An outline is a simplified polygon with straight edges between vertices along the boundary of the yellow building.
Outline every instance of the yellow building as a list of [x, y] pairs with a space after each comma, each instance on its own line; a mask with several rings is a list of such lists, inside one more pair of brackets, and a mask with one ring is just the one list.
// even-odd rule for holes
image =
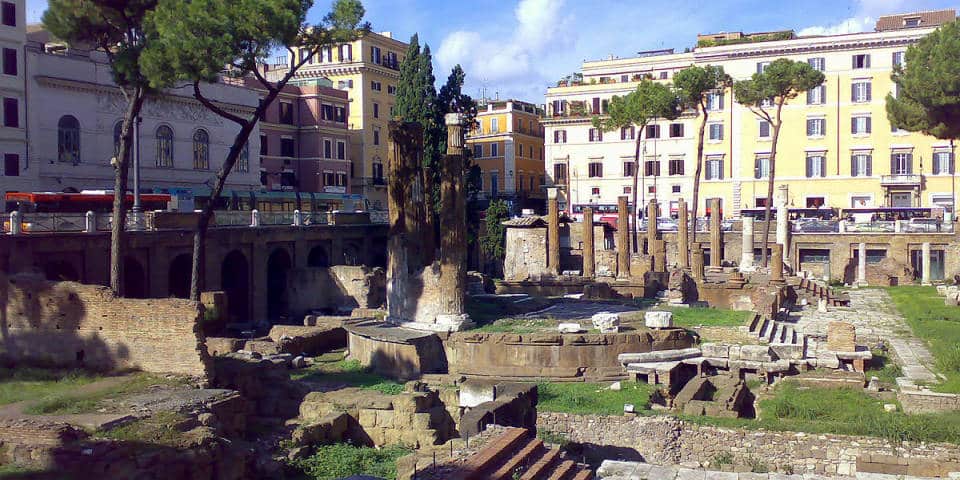
[[[328, 77], [336, 88], [346, 90], [349, 96], [348, 123], [350, 134], [350, 148], [352, 191], [363, 195], [369, 209], [386, 210], [386, 183], [384, 175], [388, 149], [388, 136], [387, 125], [391, 118], [391, 112], [396, 100], [396, 86], [399, 80], [399, 67], [409, 44], [393, 39], [390, 32], [367, 34], [352, 43], [326, 47], [310, 61], [300, 69], [292, 84], [312, 82], [318, 78]], [[280, 78], [286, 69], [287, 58], [282, 57], [272, 71], [270, 79]], [[294, 60], [298, 60], [300, 55], [306, 53], [297, 51]]]
[[[903, 62], [906, 49], [941, 24], [956, 18], [954, 10], [882, 16], [873, 32], [825, 36], [797, 37], [779, 32], [757, 35], [700, 35], [701, 46], [681, 55], [666, 52], [630, 59], [613, 59], [585, 63], [577, 86], [562, 84], [548, 90], [546, 131], [548, 184], [556, 184], [574, 205], [589, 203], [615, 203], [616, 196], [625, 194], [628, 177], [613, 166], [630, 160], [623, 134], [607, 133], [599, 139], [590, 132], [589, 114], [574, 115], [570, 110], [574, 101], [588, 101], [587, 110], [600, 112], [605, 99], [634, 89], [636, 81], [645, 76], [668, 82], [675, 72], [690, 65], [720, 65], [736, 80], [745, 79], [779, 57], [808, 63], [826, 74], [825, 84], [790, 101], [784, 109], [776, 166], [776, 184], [789, 186], [789, 203], [794, 207], [828, 206], [838, 208], [881, 206], [941, 207], [951, 212], [955, 196], [952, 144], [922, 134], [893, 130], [885, 112], [885, 96], [896, 91], [890, 78], [894, 65]], [[700, 213], [712, 198], [721, 198], [726, 215], [738, 215], [741, 210], [765, 205], [772, 130], [745, 107], [736, 103], [730, 89], [712, 95], [705, 144]], [[699, 125], [699, 118], [682, 118], [662, 124], [662, 128], [679, 128], [676, 140], [669, 144], [669, 158], [654, 157], [654, 163], [678, 162], [675, 170], [687, 175], [666, 175], [668, 168], [662, 168], [663, 184], [676, 183], [670, 192], [660, 191], [661, 212], [667, 212], [674, 195], [692, 199], [692, 174], [696, 159], [696, 136], [690, 133]], [[596, 179], [591, 164], [611, 163], [612, 183], [604, 183], [603, 172]], [[578, 170], [590, 192], [571, 179]], [[642, 193], [652, 199], [658, 187], [648, 186]], [[684, 123], [687, 127], [667, 127], [667, 123]]]
[[544, 186], [544, 138], [540, 120], [541, 110], [534, 104], [516, 100], [483, 100], [478, 104], [477, 128], [468, 135], [467, 143], [473, 154], [474, 162], [481, 168], [483, 182], [482, 195], [484, 199], [503, 198], [516, 201], [523, 207], [532, 208], [542, 204], [545, 198]]

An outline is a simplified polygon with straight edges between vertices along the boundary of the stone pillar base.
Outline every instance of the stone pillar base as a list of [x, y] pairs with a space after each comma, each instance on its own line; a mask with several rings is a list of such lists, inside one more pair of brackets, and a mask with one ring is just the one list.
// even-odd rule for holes
[[473, 327], [475, 324], [467, 314], [442, 314], [437, 316], [433, 323], [411, 321], [394, 317], [389, 317], [385, 320], [389, 323], [399, 327], [422, 331], [443, 332], [454, 332], [464, 330]]

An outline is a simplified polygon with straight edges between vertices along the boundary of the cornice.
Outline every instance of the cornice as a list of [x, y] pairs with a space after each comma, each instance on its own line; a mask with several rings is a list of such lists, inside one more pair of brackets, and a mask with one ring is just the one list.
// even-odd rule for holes
[[[118, 86], [56, 77], [44, 76], [33, 76], [39, 86], [99, 94], [121, 96]], [[203, 107], [202, 103], [191, 97], [165, 92], [154, 97], [165, 101]], [[211, 100], [212, 103], [225, 110], [238, 113], [253, 113], [257, 107], [224, 102], [216, 100]]]

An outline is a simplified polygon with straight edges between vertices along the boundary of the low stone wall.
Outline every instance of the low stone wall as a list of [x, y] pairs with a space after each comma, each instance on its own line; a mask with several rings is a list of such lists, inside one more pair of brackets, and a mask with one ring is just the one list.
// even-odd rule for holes
[[385, 323], [373, 321], [362, 321], [343, 325], [348, 333], [348, 348], [352, 359], [359, 360], [362, 365], [370, 367], [378, 374], [403, 381], [416, 379], [426, 373], [447, 373], [447, 365], [441, 341], [437, 334], [393, 327]]
[[335, 313], [342, 310], [348, 311], [354, 308], [378, 308], [385, 304], [386, 281], [384, 271], [378, 268], [372, 269], [365, 266], [351, 266], [340, 265], [329, 267], [313, 267], [292, 269], [287, 276], [287, 293], [291, 318], [300, 319], [313, 309]]
[[912, 391], [912, 390], [901, 389], [898, 393], [897, 397], [901, 404], [904, 411], [911, 414], [918, 413], [931, 413], [960, 410], [960, 395], [955, 394], [941, 393], [923, 390]]
[[545, 378], [560, 380], [594, 380], [623, 378], [625, 374], [616, 356], [622, 353], [638, 353], [691, 347], [694, 338], [682, 329], [646, 330], [615, 334], [561, 334], [543, 333], [525, 334], [462, 332], [452, 334], [443, 344], [451, 374], [479, 377], [495, 377], [522, 380], [535, 380]]
[[152, 372], [207, 376], [209, 359], [201, 330], [201, 307], [198, 302], [176, 299], [136, 299], [116, 298], [108, 288], [69, 282], [50, 282], [38, 277], [26, 275], [6, 276], [0, 271], [0, 328], [3, 334], [0, 344], [0, 359], [12, 362], [71, 368], [81, 367], [99, 370], [136, 369]]
[[753, 462], [761, 462], [771, 469], [783, 473], [834, 475], [853, 475], [858, 472], [933, 477], [945, 477], [951, 472], [960, 471], [960, 444], [896, 443], [879, 438], [731, 429], [696, 425], [672, 417], [600, 416], [586, 416], [540, 412], [537, 421], [538, 430], [562, 434], [573, 442], [583, 444], [584, 448], [613, 449], [622, 457], [662, 465], [684, 464], [719, 469], [718, 458], [722, 456], [733, 459], [735, 466], [743, 466]]

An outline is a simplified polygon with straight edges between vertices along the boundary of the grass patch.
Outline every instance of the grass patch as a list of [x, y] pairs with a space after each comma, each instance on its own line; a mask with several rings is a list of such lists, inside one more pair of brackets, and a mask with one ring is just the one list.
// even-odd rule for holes
[[902, 368], [894, 362], [886, 353], [880, 350], [874, 350], [872, 353], [873, 357], [870, 361], [866, 370], [865, 374], [868, 379], [875, 375], [882, 383], [896, 385], [896, 378], [902, 376]]
[[648, 409], [654, 387], [645, 383], [627, 382], [621, 382], [621, 390], [617, 391], [609, 389], [610, 383], [554, 382], [540, 382], [538, 386], [538, 403], [537, 407], [539, 411], [578, 414], [618, 415], [623, 414], [624, 404], [633, 404], [637, 411]]
[[688, 308], [673, 308], [667, 309], [673, 313], [673, 322], [675, 326], [685, 328], [701, 326], [739, 326], [746, 325], [749, 316], [753, 315], [753, 312], [731, 310], [711, 308], [693, 307]]
[[135, 373], [119, 384], [99, 390], [95, 392], [79, 394], [65, 391], [58, 392], [47, 396], [25, 408], [24, 413], [37, 415], [44, 414], [75, 414], [95, 412], [100, 407], [104, 401], [144, 392], [154, 386], [174, 387], [187, 385], [184, 379], [145, 373]]
[[519, 334], [541, 332], [545, 330], [555, 329], [558, 324], [555, 320], [542, 318], [536, 319], [528, 319], [506, 318], [492, 321], [470, 331], [494, 333], [517, 333]]
[[292, 380], [314, 382], [329, 384], [345, 384], [350, 386], [373, 390], [389, 395], [395, 395], [403, 392], [403, 384], [394, 381], [377, 374], [362, 366], [358, 360], [345, 360], [341, 354], [339, 358], [335, 356], [323, 357], [315, 357], [313, 365], [306, 369], [294, 370], [290, 376]]
[[29, 368], [0, 368], [0, 405], [14, 403], [26, 400], [60, 394], [71, 391], [80, 386], [91, 383], [101, 377], [78, 370], [52, 370]]
[[893, 300], [898, 311], [904, 316], [914, 335], [924, 339], [935, 359], [937, 370], [946, 377], [946, 382], [933, 386], [934, 390], [949, 393], [960, 393], [960, 308], [945, 305], [942, 297], [937, 295], [935, 287], [912, 286], [887, 287], [887, 291]]
[[384, 478], [388, 480], [396, 479], [397, 473], [396, 462], [399, 458], [413, 452], [404, 446], [388, 446], [378, 449], [367, 447], [359, 447], [343, 443], [330, 445], [318, 446], [315, 454], [307, 458], [289, 462], [292, 466], [300, 470], [309, 478], [317, 480], [332, 480], [347, 477], [353, 475], [366, 475]]
[[181, 414], [173, 412], [158, 412], [153, 415], [107, 431], [99, 432], [95, 436], [118, 441], [137, 442], [170, 446], [176, 446], [184, 438], [179, 426], [189, 419]]

